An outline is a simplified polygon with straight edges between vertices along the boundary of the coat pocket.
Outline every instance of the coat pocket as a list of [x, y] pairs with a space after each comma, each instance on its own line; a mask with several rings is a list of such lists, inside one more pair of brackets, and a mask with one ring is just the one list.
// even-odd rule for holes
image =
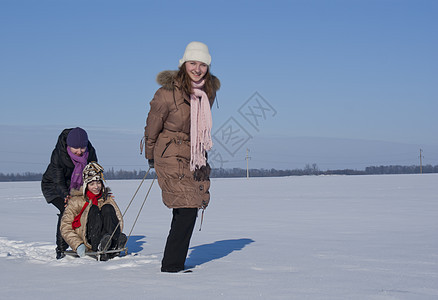
[[164, 157], [164, 155], [167, 150], [172, 142], [173, 141], [170, 141], [166, 143], [165, 147], [162, 152], [161, 155], [161, 157]]

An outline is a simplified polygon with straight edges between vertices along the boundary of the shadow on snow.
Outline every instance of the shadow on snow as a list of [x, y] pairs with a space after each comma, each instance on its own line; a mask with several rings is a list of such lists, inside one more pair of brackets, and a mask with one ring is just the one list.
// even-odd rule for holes
[[147, 243], [144, 241], [140, 241], [145, 238], [147, 237], [143, 235], [139, 235], [135, 236], [131, 235], [126, 245], [127, 248], [129, 253], [138, 253], [143, 250], [143, 244]]
[[192, 250], [186, 261], [186, 265], [193, 267], [198, 266], [210, 261], [224, 257], [230, 254], [234, 251], [239, 251], [243, 249], [247, 245], [255, 241], [251, 239], [243, 238], [245, 239], [238, 239], [217, 241], [213, 243], [193, 247], [189, 248]]

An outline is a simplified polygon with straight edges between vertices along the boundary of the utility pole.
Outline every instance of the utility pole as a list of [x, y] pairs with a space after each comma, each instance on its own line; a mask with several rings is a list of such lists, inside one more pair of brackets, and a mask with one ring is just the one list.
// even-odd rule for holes
[[249, 150], [247, 147], [246, 151], [246, 155], [247, 167], [247, 179], [249, 179], [249, 158], [250, 160], [249, 154]]
[[420, 148], [420, 157], [419, 155], [420, 159], [420, 174], [422, 174], [422, 156], [423, 158], [422, 153], [423, 150]]

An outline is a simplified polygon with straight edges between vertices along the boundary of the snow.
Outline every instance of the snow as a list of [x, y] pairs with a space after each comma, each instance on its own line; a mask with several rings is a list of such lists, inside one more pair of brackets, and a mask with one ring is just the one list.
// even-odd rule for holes
[[[193, 235], [186, 265], [193, 266], [193, 273], [167, 274], [159, 271], [165, 241], [170, 225], [171, 211], [162, 204], [158, 184], [154, 184], [128, 242], [129, 254], [106, 262], [99, 262], [90, 257], [82, 259], [71, 257], [56, 261], [54, 240], [57, 215], [54, 206], [46, 204], [40, 190], [40, 182], [0, 183], [0, 299], [272, 299], [438, 299], [438, 174], [412, 175], [342, 176], [315, 176], [267, 178], [212, 179], [211, 202], [205, 213], [201, 231], [199, 217]], [[106, 183], [112, 188], [122, 212], [126, 209], [140, 181], [113, 181]], [[129, 233], [152, 180], [146, 180], [125, 216], [125, 234]]]

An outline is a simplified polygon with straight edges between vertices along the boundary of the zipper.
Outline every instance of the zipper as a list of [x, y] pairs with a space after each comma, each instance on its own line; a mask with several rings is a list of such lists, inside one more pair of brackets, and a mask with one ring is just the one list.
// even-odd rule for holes
[[162, 158], [164, 154], [172, 142], [172, 140], [170, 141], [166, 144], [166, 146], [163, 151], [161, 155]]

